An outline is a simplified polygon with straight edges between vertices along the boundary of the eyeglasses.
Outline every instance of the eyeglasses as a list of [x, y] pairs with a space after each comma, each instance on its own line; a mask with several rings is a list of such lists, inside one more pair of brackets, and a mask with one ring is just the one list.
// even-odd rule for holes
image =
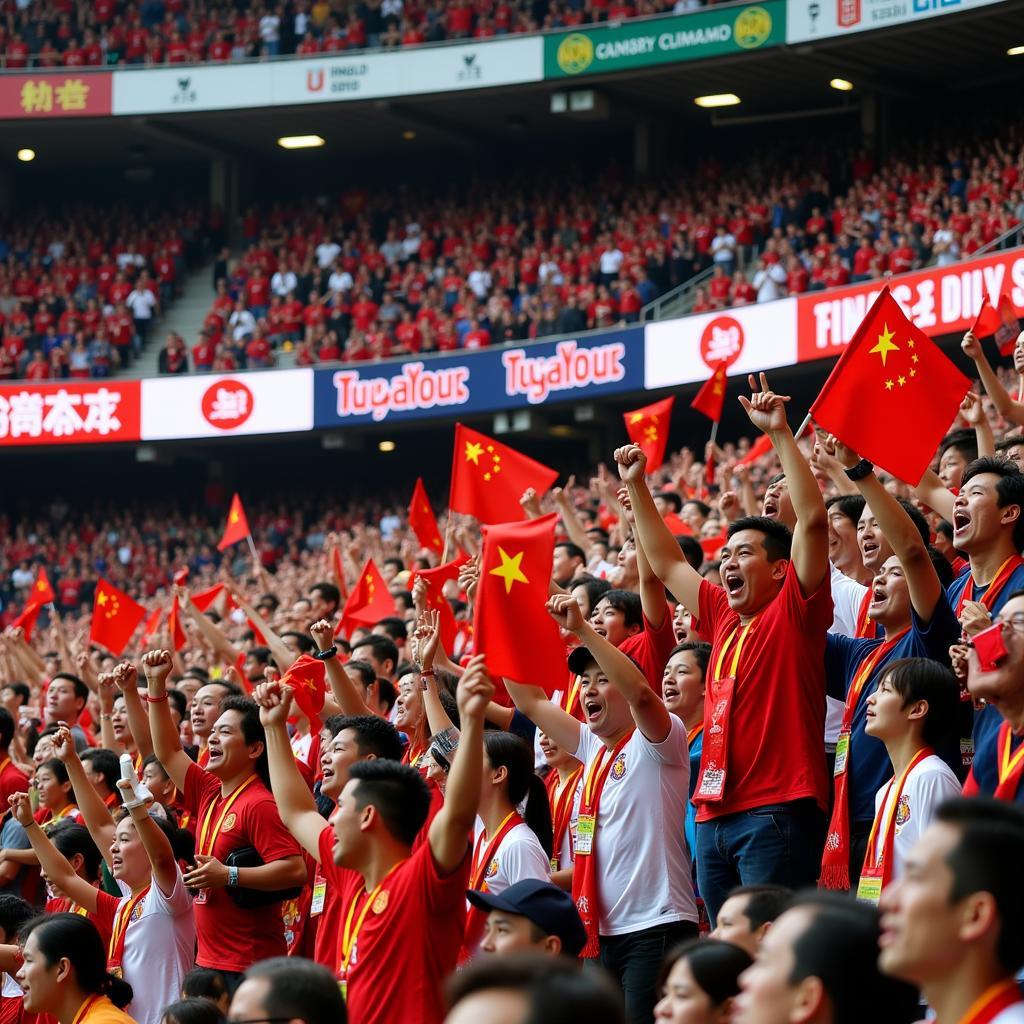
[[1024, 613], [1018, 613], [1008, 618], [997, 617], [994, 621], [997, 624], [1018, 633], [1024, 633]]

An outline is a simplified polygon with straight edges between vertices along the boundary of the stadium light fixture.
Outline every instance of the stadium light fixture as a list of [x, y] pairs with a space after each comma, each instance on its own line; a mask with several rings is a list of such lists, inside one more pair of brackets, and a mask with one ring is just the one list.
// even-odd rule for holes
[[704, 108], [715, 108], [738, 105], [741, 101], [739, 97], [733, 93], [726, 93], [724, 94], [714, 94], [696, 97], [694, 101], [697, 106]]
[[848, 80], [841, 78], [833, 78], [830, 82], [830, 87], [838, 91], [847, 92], [852, 91], [854, 87], [853, 83]]
[[27, 163], [33, 161], [36, 157], [36, 152], [30, 148], [22, 148], [17, 151], [17, 158], [19, 161]]
[[1012, 47], [1008, 48], [1007, 53], [1008, 56], [1019, 56], [1024, 55], [1024, 45], [1017, 45]]
[[378, 445], [378, 450], [382, 453], [390, 453], [396, 450], [396, 442], [392, 440], [381, 440]]
[[285, 136], [277, 139], [277, 144], [282, 148], [289, 150], [312, 148], [317, 148], [325, 145], [325, 141], [321, 136], [315, 135], [299, 135], [295, 136]]
[[416, 132], [412, 130], [405, 130], [402, 134], [402, 138], [406, 141], [413, 141], [416, 137]]

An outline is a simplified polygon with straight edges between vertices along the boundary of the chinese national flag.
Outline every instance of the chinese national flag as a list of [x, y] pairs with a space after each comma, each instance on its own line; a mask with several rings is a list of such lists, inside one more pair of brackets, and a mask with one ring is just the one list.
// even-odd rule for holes
[[149, 616], [146, 620], [141, 637], [141, 642], [144, 646], [158, 630], [162, 616], [162, 612], [160, 608], [156, 608]]
[[431, 550], [440, 555], [443, 550], [443, 542], [438, 528], [437, 521], [431, 506], [423, 484], [422, 478], [417, 478], [413, 494], [408, 511], [410, 525], [420, 543], [423, 547]]
[[1011, 355], [1019, 332], [1019, 322], [1012, 300], [1004, 293], [999, 298], [998, 307], [993, 307], [987, 297], [983, 300], [981, 309], [971, 329], [972, 333], [980, 339], [994, 335], [1000, 353], [1005, 356]]
[[452, 510], [474, 516], [482, 523], [488, 524], [522, 520], [526, 516], [518, 501], [526, 489], [533, 487], [539, 496], [545, 493], [558, 478], [555, 471], [505, 445], [460, 424], [456, 424], [449, 505]]
[[859, 454], [905, 482], [916, 486], [933, 458], [936, 447], [955, 418], [970, 382], [928, 337], [908, 320], [886, 287], [871, 307], [811, 408], [813, 420]]
[[647, 457], [647, 473], [651, 473], [662, 465], [668, 437], [668, 431], [674, 400], [674, 396], [623, 414], [627, 433], [631, 441], [639, 446]]
[[344, 606], [339, 629], [345, 631], [357, 625], [373, 626], [381, 619], [395, 614], [395, 604], [387, 586], [372, 558], [367, 560], [358, 580]]
[[701, 413], [716, 423], [720, 422], [724, 405], [727, 385], [727, 379], [726, 366], [724, 362], [718, 362], [710, 379], [701, 387], [691, 404], [691, 408]]
[[440, 616], [441, 641], [446, 652], [451, 656], [457, 633], [457, 625], [450, 602], [444, 595], [443, 590], [444, 584], [450, 580], [457, 580], [460, 567], [469, 559], [464, 555], [452, 561], [432, 569], [418, 570], [410, 581], [410, 586], [414, 583], [416, 578], [422, 578], [427, 586], [427, 603], [429, 607], [438, 611]]
[[45, 567], [40, 566], [37, 576], [32, 588], [30, 602], [39, 605], [49, 604], [55, 602], [55, 593], [52, 588], [46, 572]]
[[180, 651], [187, 645], [187, 638], [180, 621], [180, 610], [177, 595], [172, 600], [170, 611], [168, 617], [168, 624], [172, 643], [175, 651]]
[[566, 650], [557, 626], [546, 610], [551, 575], [556, 515], [550, 514], [532, 521], [497, 525], [485, 529], [474, 621], [474, 650], [486, 655], [488, 670], [492, 675], [543, 687], [549, 694], [565, 683]]
[[22, 612], [11, 624], [12, 628], [22, 627], [24, 638], [27, 643], [31, 641], [32, 634], [38, 617], [41, 606], [33, 600], [28, 603]]
[[219, 583], [205, 590], [192, 595], [192, 603], [199, 612], [205, 612], [212, 606], [225, 590], [225, 584]]
[[251, 531], [239, 496], [236, 492], [233, 496], [223, 536], [218, 545], [218, 550], [222, 551], [248, 536]]
[[90, 641], [99, 644], [116, 656], [121, 655], [138, 626], [146, 616], [145, 608], [101, 577], [96, 586], [90, 634]]
[[292, 688], [296, 703], [303, 714], [311, 720], [317, 717], [323, 708], [325, 700], [326, 687], [325, 666], [324, 662], [304, 653], [296, 659], [281, 678], [281, 683]]

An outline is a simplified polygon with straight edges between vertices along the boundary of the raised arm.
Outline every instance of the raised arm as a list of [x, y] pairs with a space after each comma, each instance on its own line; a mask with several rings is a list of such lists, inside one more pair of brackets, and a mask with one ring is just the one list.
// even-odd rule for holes
[[699, 590], [702, 579], [698, 572], [686, 561], [678, 544], [658, 512], [644, 476], [648, 460], [638, 445], [629, 445], [616, 450], [614, 456], [621, 478], [627, 487], [634, 517], [638, 546], [642, 546], [652, 571], [683, 605], [695, 613], [699, 605]]
[[640, 597], [643, 614], [654, 629], [658, 629], [662, 626], [667, 610], [667, 603], [665, 597], [665, 587], [653, 570], [645, 553], [643, 545], [636, 531], [628, 488], [622, 488], [618, 495], [622, 512], [633, 538], [636, 550]]
[[934, 471], [927, 469], [919, 482], [913, 489], [914, 495], [924, 504], [948, 522], [952, 522], [954, 502], [955, 498], [952, 492], [948, 490]]
[[[362, 694], [336, 656], [324, 661], [327, 678], [333, 697], [343, 714], [352, 716], [373, 714], [372, 710], [368, 707]], [[310, 631], [319, 651], [329, 650], [334, 645], [334, 626], [326, 620], [320, 620], [311, 626]]]
[[275, 661], [283, 674], [296, 659], [296, 655], [290, 650], [262, 617], [255, 608], [250, 605], [238, 589], [232, 585], [230, 591], [236, 603], [264, 637]]
[[999, 413], [1005, 418], [1019, 425], [1024, 425], [1024, 404], [1013, 399], [1002, 384], [984, 352], [981, 342], [972, 332], [968, 331], [961, 342], [961, 347], [964, 353], [973, 360], [984, 388]]
[[[942, 588], [925, 543], [909, 516], [894, 497], [888, 492], [874, 474], [870, 473], [856, 483], [883, 535], [888, 541], [903, 567], [914, 611], [923, 622], [930, 622], [942, 592]], [[861, 460], [856, 453], [830, 436], [825, 444], [845, 468], [854, 468]]]
[[752, 374], [748, 378], [752, 393], [750, 399], [740, 395], [740, 402], [752, 423], [768, 436], [779, 457], [797, 519], [793, 535], [791, 559], [803, 592], [806, 596], [816, 591], [829, 572], [827, 515], [821, 492], [808, 463], [799, 448], [786, 419], [786, 404], [790, 398], [770, 391], [765, 373], [760, 373], [760, 385]]
[[484, 716], [495, 689], [487, 672], [483, 653], [473, 657], [459, 683], [457, 697], [461, 728], [460, 739], [446, 784], [444, 803], [431, 823], [428, 834], [432, 854], [442, 873], [452, 873], [466, 856], [469, 836], [475, 821], [479, 804], [483, 766], [483, 746]]
[[575, 483], [575, 476], [570, 476], [564, 488], [558, 487], [554, 488], [552, 493], [568, 537], [570, 541], [589, 554], [592, 546], [582, 522], [579, 517], [572, 499], [572, 493]]
[[109, 868], [110, 865], [110, 846], [115, 830], [115, 824], [110, 812], [90, 781], [78, 756], [72, 735], [66, 723], [61, 723], [59, 731], [53, 738], [54, 753], [65, 766], [74, 791], [76, 802], [91, 836]]
[[115, 696], [115, 683], [113, 673], [100, 673], [98, 678], [99, 684], [97, 692], [100, 708], [100, 736], [101, 746], [118, 754], [122, 753], [125, 748], [114, 736], [112, 724], [112, 714]]
[[179, 604], [182, 609], [194, 622], [215, 653], [228, 665], [235, 665], [242, 652], [232, 643], [221, 629], [192, 603], [188, 590], [182, 587], [176, 587], [175, 592], [179, 600]]
[[139, 753], [143, 759], [154, 753], [149, 721], [137, 683], [137, 669], [129, 662], [122, 662], [113, 669], [114, 678], [124, 697], [129, 727]]
[[52, 883], [73, 901], [90, 912], [96, 912], [98, 902], [97, 891], [91, 884], [79, 877], [70, 863], [56, 848], [33, 817], [28, 794], [13, 794], [9, 799], [12, 812], [24, 829], [43, 870]]
[[124, 804], [132, 818], [141, 842], [150, 861], [154, 881], [165, 896], [171, 896], [177, 881], [178, 869], [172, 846], [168, 838], [149, 815], [146, 800], [137, 798], [135, 794], [135, 786], [132, 780], [120, 779], [117, 784], [123, 798]]
[[559, 625], [576, 635], [594, 657], [603, 673], [628, 703], [637, 728], [652, 743], [662, 743], [670, 733], [671, 720], [663, 702], [649, 685], [643, 674], [634, 662], [598, 633], [584, 620], [578, 604], [573, 598], [556, 596], [548, 600], [548, 609]]
[[142, 664], [147, 681], [149, 721], [155, 754], [169, 776], [179, 790], [184, 790], [186, 776], [191, 760], [182, 748], [178, 730], [175, 726], [169, 709], [166, 683], [172, 664], [170, 653], [165, 650], [154, 650], [143, 655]]
[[265, 730], [271, 786], [280, 816], [286, 827], [305, 850], [320, 863], [319, 840], [326, 823], [319, 813], [309, 788], [298, 770], [287, 732], [287, 719], [292, 712], [293, 690], [276, 682], [258, 684], [253, 696], [260, 707], [260, 718]]
[[966, 422], [975, 429], [979, 457], [990, 457], [995, 455], [995, 441], [992, 428], [985, 413], [981, 396], [973, 391], [968, 391], [963, 400], [960, 407], [960, 412]]

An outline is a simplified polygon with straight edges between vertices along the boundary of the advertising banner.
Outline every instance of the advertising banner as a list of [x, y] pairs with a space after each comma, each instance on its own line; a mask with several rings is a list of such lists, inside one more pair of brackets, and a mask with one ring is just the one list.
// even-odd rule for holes
[[786, 27], [786, 41], [791, 44], [826, 39], [846, 34], [910, 23], [998, 3], [1005, 0], [788, 0]]
[[633, 20], [563, 33], [552, 33], [544, 36], [544, 76], [546, 80], [619, 71], [661, 64], [695, 60], [748, 51], [781, 44], [786, 40], [786, 7], [783, 0], [768, 0], [762, 3], [738, 7], [714, 7], [666, 18]]
[[74, 381], [68, 380], [55, 383], [22, 382], [0, 388], [0, 446], [51, 445], [135, 441], [140, 438], [140, 381]]
[[112, 86], [113, 74], [109, 72], [91, 72], [78, 69], [61, 69], [53, 71], [0, 76], [0, 119], [12, 119], [109, 116], [112, 112]]
[[446, 356], [315, 371], [315, 421], [317, 428], [345, 426], [349, 424], [447, 417], [524, 407], [639, 390], [643, 387], [643, 327], [637, 326], [591, 337]]

